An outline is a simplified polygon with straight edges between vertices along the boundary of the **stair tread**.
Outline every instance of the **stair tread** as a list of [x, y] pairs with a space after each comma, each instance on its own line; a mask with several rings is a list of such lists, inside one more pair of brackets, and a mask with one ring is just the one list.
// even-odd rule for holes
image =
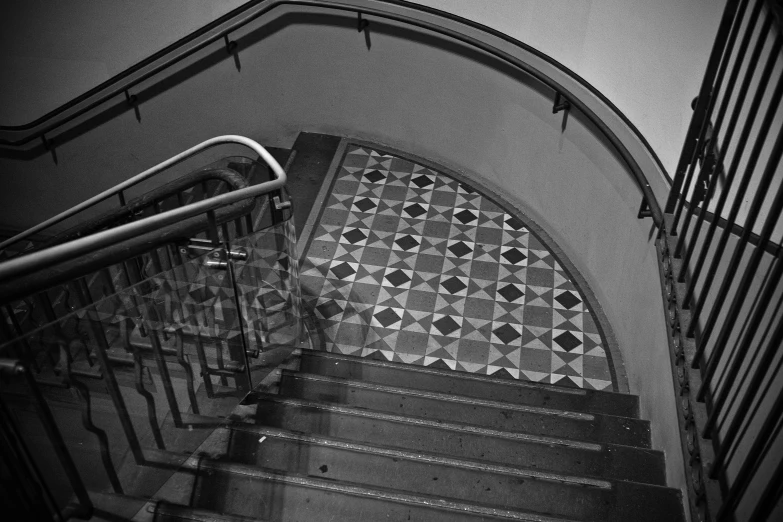
[[559, 474], [548, 474], [525, 469], [445, 457], [435, 454], [398, 450], [254, 426], [231, 426], [229, 454], [221, 456], [222, 460], [281, 471], [293, 471], [299, 474], [417, 493], [421, 493], [471, 502], [486, 503], [517, 509], [551, 513], [557, 516], [575, 517], [581, 520], [627, 520], [637, 504], [644, 503], [656, 506], [637, 519], [653, 521], [662, 515], [677, 510], [680, 492], [666, 487], [617, 481], [600, 480]]
[[282, 374], [281, 394], [291, 397], [316, 400], [379, 411], [383, 411], [436, 419], [455, 420], [482, 426], [507, 430], [547, 435], [557, 434], [564, 437], [598, 442], [602, 441], [649, 448], [651, 444], [649, 422], [636, 419], [601, 414], [585, 413], [545, 407], [515, 404], [481, 398], [365, 382], [358, 380], [285, 370]]
[[[416, 520], [438, 521], [519, 520], [534, 522], [556, 522], [577, 521], [573, 518], [554, 516], [529, 510], [514, 509], [477, 502], [468, 502], [419, 493], [411, 493], [383, 487], [366, 485], [269, 469], [261, 467], [207, 459], [202, 459], [192, 464], [192, 470], [200, 473], [198, 490], [212, 491], [218, 488], [227, 491], [229, 499], [242, 498], [245, 502], [231, 502], [232, 512], [242, 516], [259, 516], [270, 519], [273, 511], [275, 520], [316, 520], [327, 511], [336, 519], [347, 520], [375, 520], [383, 518]], [[246, 500], [264, 495], [267, 499], [259, 504]], [[214, 499], [213, 494], [202, 500], [208, 503]], [[198, 492], [194, 495], [197, 503], [202, 501]]]
[[170, 502], [163, 501], [159, 501], [153, 505], [148, 506], [147, 511], [153, 515], [153, 520], [157, 522], [178, 521], [187, 520], [199, 522], [264, 522], [264, 520], [254, 517], [247, 517], [239, 515], [234, 515], [196, 508]]
[[[571, 388], [528, 381], [506, 379], [490, 376], [366, 358], [313, 350], [303, 350], [301, 358], [301, 371], [325, 375], [360, 378], [364, 381], [382, 384], [396, 384], [404, 381], [407, 387], [468, 395], [479, 398], [490, 398], [497, 401], [541, 406], [593, 413], [601, 413], [632, 418], [639, 418], [639, 402], [636, 396], [611, 392]], [[471, 383], [466, 387], [466, 381]]]
[[246, 397], [244, 405], [255, 407], [255, 414], [245, 417], [247, 421], [260, 423], [266, 426], [322, 436], [342, 438], [361, 443], [389, 445], [405, 450], [432, 452], [457, 458], [484, 460], [491, 463], [536, 468], [540, 470], [601, 478], [610, 478], [656, 484], [665, 484], [665, 476], [662, 452], [622, 445], [590, 442], [501, 430], [465, 424], [381, 412], [309, 400], [295, 399], [255, 392]]

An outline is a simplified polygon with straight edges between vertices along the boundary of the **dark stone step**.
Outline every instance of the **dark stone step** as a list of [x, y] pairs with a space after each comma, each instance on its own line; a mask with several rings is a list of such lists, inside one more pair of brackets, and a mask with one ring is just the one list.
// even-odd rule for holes
[[412, 493], [287, 472], [280, 472], [255, 466], [249, 466], [218, 460], [204, 459], [192, 464], [190, 470], [198, 474], [196, 487], [192, 495], [194, 508], [220, 513], [285, 522], [309, 522], [317, 520], [335, 520], [357, 522], [388, 520], [434, 522], [470, 522], [508, 520], [520, 520], [544, 522], [568, 522], [573, 520], [486, 504], [452, 500], [419, 493]]
[[601, 444], [491, 429], [454, 422], [390, 414], [314, 401], [285, 398], [279, 396], [254, 392], [248, 395], [242, 403], [246, 406], [256, 405], [255, 415], [245, 420], [260, 425], [316, 435], [340, 438], [360, 443], [385, 445], [407, 450], [431, 452], [454, 457], [560, 473], [661, 485], [665, 485], [665, 471], [663, 454], [657, 451], [612, 444]]
[[229, 454], [224, 457], [232, 462], [274, 470], [294, 472], [298, 474], [459, 500], [467, 502], [484, 503], [515, 509], [545, 513], [588, 521], [623, 521], [633, 519], [637, 522], [683, 521], [681, 497], [679, 490], [631, 482], [595, 480], [558, 474], [548, 474], [474, 461], [445, 458], [436, 454], [403, 451], [275, 430], [238, 427], [230, 433]]
[[568, 388], [525, 381], [517, 381], [481, 375], [368, 359], [317, 351], [304, 351], [301, 360], [301, 371], [394, 386], [401, 385], [405, 387], [512, 403], [633, 418], [639, 418], [639, 402], [637, 396], [608, 392]]
[[463, 396], [389, 386], [317, 375], [284, 371], [281, 383], [281, 395], [285, 396], [341, 404], [371, 410], [453, 422], [459, 422], [496, 429], [595, 442], [602, 442], [647, 448], [651, 448], [649, 422], [621, 417], [575, 412], [532, 406], [512, 404]]
[[208, 510], [193, 508], [188, 506], [167, 502], [161, 501], [153, 505], [148, 507], [147, 510], [152, 515], [155, 522], [180, 522], [184, 521], [213, 522], [265, 522], [257, 517], [247, 517], [235, 515], [231, 515]]

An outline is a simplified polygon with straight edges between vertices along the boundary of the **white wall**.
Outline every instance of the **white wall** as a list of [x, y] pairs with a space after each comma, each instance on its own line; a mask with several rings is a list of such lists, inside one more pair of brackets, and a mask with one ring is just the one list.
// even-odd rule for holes
[[496, 29], [531, 46], [555, 59], [587, 80], [619, 108], [644, 135], [660, 158], [671, 176], [674, 172], [691, 114], [690, 103], [697, 94], [726, 0], [411, 0], [414, 2], [450, 12]]
[[242, 4], [245, 0], [73, 0], [64, 1], [42, 0], [1, 0], [0, 5], [0, 120], [1, 125], [17, 125], [29, 122], [97, 85], [193, 31]]

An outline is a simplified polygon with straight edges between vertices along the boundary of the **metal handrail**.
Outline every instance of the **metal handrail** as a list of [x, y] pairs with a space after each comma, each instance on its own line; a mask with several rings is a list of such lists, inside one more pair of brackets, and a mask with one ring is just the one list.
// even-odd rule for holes
[[287, 178], [283, 169], [270, 153], [262, 146], [249, 138], [233, 135], [224, 135], [207, 140], [181, 153], [50, 219], [15, 236], [1, 245], [14, 242], [34, 234], [43, 228], [59, 222], [95, 204], [119, 193], [123, 190], [153, 176], [195, 154], [219, 144], [234, 143], [246, 146], [258, 154], [274, 172], [274, 179], [242, 189], [220, 195], [100, 232], [62, 244], [11, 259], [0, 264], [0, 281], [23, 276], [97, 250], [180, 221], [249, 198], [255, 197], [281, 188], [285, 185]]
[[[29, 124], [16, 127], [0, 126], [0, 130], [19, 130], [26, 129], [79, 105], [103, 90], [111, 89], [96, 100], [44, 128], [16, 141], [0, 139], [0, 145], [20, 146], [76, 118], [116, 96], [127, 94], [129, 89], [220, 39], [228, 39], [229, 34], [274, 9], [286, 5], [323, 8], [373, 16], [407, 24], [434, 32], [480, 49], [527, 73], [562, 95], [585, 115], [606, 137], [627, 164], [637, 182], [650, 209], [650, 213], [657, 226], [663, 226], [663, 214], [651, 187], [637, 162], [622, 142], [594, 112], [564, 87], [526, 63], [496, 48], [477, 39], [439, 25], [375, 8], [312, 0], [275, 0], [244, 18], [217, 32], [190, 48], [183, 50], [185, 46], [235, 17], [245, 14], [262, 2], [258, 0], [250, 2], [141, 62], [46, 116]], [[534, 54], [567, 74], [595, 95], [598, 91], [583, 79], [561, 64], [517, 40], [485, 26], [461, 17], [401, 0], [381, 0], [387, 4], [437, 15], [485, 32]], [[624, 122], [629, 125], [655, 159], [658, 166], [665, 171], [647, 142], [625, 116], [603, 96], [599, 95], [599, 99], [619, 115]], [[145, 72], [140, 72], [162, 57], [177, 52], [177, 54]], [[135, 73], [140, 73], [138, 77], [131, 78]]]

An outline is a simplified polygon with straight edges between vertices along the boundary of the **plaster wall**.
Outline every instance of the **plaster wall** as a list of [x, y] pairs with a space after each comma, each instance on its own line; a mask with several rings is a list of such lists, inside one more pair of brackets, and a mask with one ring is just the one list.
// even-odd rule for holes
[[[440, 9], [487, 25], [542, 51], [586, 79], [613, 102], [640, 129], [671, 175], [674, 170], [690, 117], [690, 103], [698, 91], [725, 0], [451, 0], [411, 0], [416, 3]], [[0, 78], [0, 124], [13, 125], [29, 122], [241, 4], [246, 0], [169, 0], [162, 2], [151, 0], [70, 0], [66, 2], [46, 2], [42, 0], [5, 0], [0, 7], [0, 64], [4, 73]]]
[[670, 174], [674, 172], [690, 119], [692, 99], [697, 95], [726, 0], [481, 0], [411, 0], [417, 3], [453, 13], [496, 29], [533, 47], [555, 59], [581, 76], [598, 89], [623, 112], [648, 140]]
[[614, 330], [623, 357], [631, 391], [641, 396], [642, 415], [652, 421], [654, 447], [666, 452], [670, 486], [683, 487], [684, 477], [653, 241], [655, 233], [651, 220], [636, 219], [641, 193], [630, 173], [595, 129], [577, 112], [552, 114], [552, 93], [525, 75], [482, 54], [438, 38], [375, 21], [368, 36], [357, 32], [355, 17], [279, 13], [276, 20], [238, 32], [240, 68], [217, 44], [208, 54], [193, 58], [170, 76], [139, 90], [140, 120], [118, 100], [115, 117], [96, 118], [95, 126], [58, 145], [56, 165], [47, 153], [30, 160], [1, 159], [0, 222], [18, 227], [35, 223], [206, 138], [225, 133], [242, 134], [270, 145], [290, 146], [298, 132], [305, 130], [369, 139], [421, 156], [476, 178], [513, 203], [546, 230], [589, 283]]
[[62, 104], [81, 94], [188, 34], [242, 4], [246, 0], [165, 0], [78, 0], [58, 1], [36, 0], [4, 0], [0, 5], [0, 96], [0, 125], [20, 125], [36, 119]]

